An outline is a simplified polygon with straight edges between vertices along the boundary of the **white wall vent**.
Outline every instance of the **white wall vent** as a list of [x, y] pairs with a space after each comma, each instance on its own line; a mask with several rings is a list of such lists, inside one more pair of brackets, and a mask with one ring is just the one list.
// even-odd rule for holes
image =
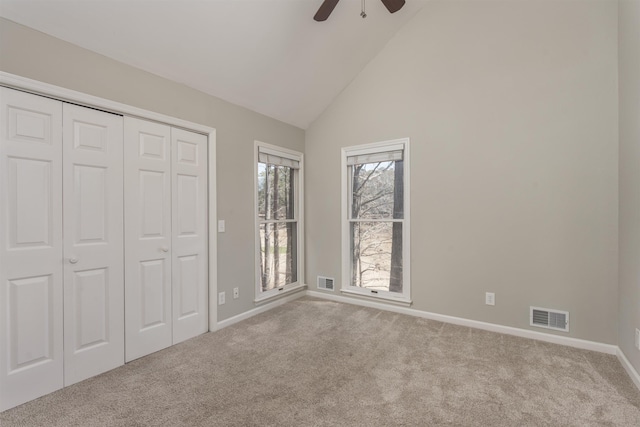
[[530, 307], [530, 325], [532, 326], [568, 332], [569, 330], [569, 312], [536, 307]]
[[321, 276], [317, 276], [317, 288], [320, 289], [330, 291], [334, 291], [334, 278], [330, 278]]

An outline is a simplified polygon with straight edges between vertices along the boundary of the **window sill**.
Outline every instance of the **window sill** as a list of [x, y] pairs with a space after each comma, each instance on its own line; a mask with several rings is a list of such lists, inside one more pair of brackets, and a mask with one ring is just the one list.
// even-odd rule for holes
[[391, 303], [396, 305], [408, 307], [412, 305], [412, 300], [407, 298], [399, 297], [391, 297], [387, 295], [372, 294], [368, 291], [364, 291], [347, 289], [340, 289], [341, 293], [359, 297], [365, 299], [387, 303]]
[[282, 296], [291, 294], [307, 287], [306, 284], [301, 283], [290, 287], [286, 287], [279, 291], [275, 292], [271, 292], [267, 295], [263, 295], [254, 299], [255, 305], [260, 305], [277, 299]]

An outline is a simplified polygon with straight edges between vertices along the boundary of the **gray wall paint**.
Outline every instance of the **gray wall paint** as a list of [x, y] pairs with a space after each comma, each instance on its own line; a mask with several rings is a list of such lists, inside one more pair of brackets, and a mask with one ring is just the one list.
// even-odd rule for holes
[[[531, 304], [571, 311], [571, 336], [615, 344], [617, 330], [618, 172], [617, 21], [615, 1], [486, 1], [433, 1], [403, 29], [311, 127], [306, 135], [307, 283], [314, 289], [317, 274], [340, 277], [340, 147], [408, 136], [412, 139], [412, 275], [414, 308], [528, 329], [527, 307]], [[219, 308], [219, 321], [253, 308], [253, 139], [304, 151], [304, 131], [0, 18], [0, 70], [215, 127], [218, 134], [218, 218], [227, 220], [227, 233], [218, 235], [219, 289], [227, 292], [227, 304]], [[621, 106], [621, 187], [620, 272], [621, 345], [629, 356], [634, 341], [628, 334], [640, 322], [637, 262], [640, 239], [623, 237], [637, 232], [639, 169], [630, 159], [638, 156], [637, 98], [624, 97], [623, 92], [638, 93], [637, 2], [621, 6]], [[497, 306], [489, 307], [483, 304], [485, 290], [496, 292]], [[230, 296], [233, 286], [241, 287], [241, 299], [234, 301]], [[637, 356], [631, 360], [639, 368]]]
[[[201, 124], [217, 128], [217, 190], [218, 218], [226, 220], [226, 233], [218, 235], [218, 290], [226, 292], [227, 304], [218, 307], [218, 319], [222, 320], [254, 308], [254, 221], [253, 148], [255, 139], [304, 152], [304, 130], [294, 127], [197, 91], [185, 86], [129, 66], [4, 19], [0, 18], [0, 70]], [[232, 288], [236, 286], [240, 287], [240, 299], [232, 299]]]
[[[416, 309], [528, 329], [528, 309], [530, 305], [568, 310], [572, 316], [570, 336], [612, 344], [617, 344], [618, 188], [617, 2], [605, 1], [432, 1], [402, 29], [306, 132], [307, 184], [306, 217], [307, 260], [306, 281], [314, 289], [317, 275], [335, 276], [339, 287], [341, 274], [340, 223], [340, 147], [404, 137], [411, 137], [411, 228], [412, 298]], [[484, 292], [496, 292], [496, 307], [484, 305]]]
[[640, 328], [640, 0], [621, 0], [619, 6], [619, 94], [620, 152], [620, 240], [619, 244], [620, 252], [619, 274], [620, 280], [619, 346], [638, 373], [640, 371], [640, 351], [634, 348], [634, 338], [635, 328]]

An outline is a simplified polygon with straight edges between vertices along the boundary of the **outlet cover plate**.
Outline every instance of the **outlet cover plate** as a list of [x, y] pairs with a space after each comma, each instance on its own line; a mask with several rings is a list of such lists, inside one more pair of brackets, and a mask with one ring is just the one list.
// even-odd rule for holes
[[486, 292], [485, 297], [485, 304], [488, 305], [494, 306], [495, 304], [495, 293], [490, 292]]
[[636, 328], [635, 331], [635, 345], [636, 349], [640, 350], [640, 329]]
[[218, 296], [218, 304], [220, 305], [224, 305], [225, 303], [225, 292], [220, 292]]

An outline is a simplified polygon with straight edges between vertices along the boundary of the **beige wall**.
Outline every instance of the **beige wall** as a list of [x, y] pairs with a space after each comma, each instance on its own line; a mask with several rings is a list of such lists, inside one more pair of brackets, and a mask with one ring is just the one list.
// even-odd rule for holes
[[[571, 336], [613, 344], [617, 343], [618, 275], [618, 121], [617, 10], [615, 1], [432, 1], [386, 47], [308, 130], [306, 137], [307, 282], [313, 290], [317, 275], [334, 276], [340, 285], [340, 147], [403, 137], [412, 139], [412, 293], [414, 308], [528, 329], [528, 306], [533, 305], [568, 310], [571, 314]], [[220, 321], [252, 308], [254, 275], [253, 176], [253, 141], [257, 139], [304, 152], [304, 131], [0, 18], [0, 70], [207, 125], [217, 128], [218, 217], [227, 221], [227, 233], [218, 235], [218, 290], [227, 292], [227, 305], [218, 308]], [[640, 170], [630, 159], [638, 156], [638, 98], [624, 97], [624, 91], [638, 93], [638, 4], [626, 0], [620, 11], [621, 73], [621, 188], [620, 271], [621, 345], [628, 355], [633, 342], [632, 329], [640, 324], [637, 256], [640, 251], [640, 239], [630, 238], [640, 207], [638, 181]], [[496, 307], [484, 306], [485, 291], [496, 292]], [[234, 301], [230, 296], [233, 286], [241, 287], [241, 298]]]
[[619, 269], [620, 279], [619, 346], [637, 371], [640, 372], [640, 351], [634, 348], [634, 338], [635, 328], [640, 328], [640, 0], [621, 0], [619, 6], [619, 94], [620, 152], [620, 214], [619, 218], [620, 236], [620, 258]]
[[[340, 147], [404, 137], [411, 138], [411, 226], [412, 298], [416, 309], [527, 329], [530, 305], [570, 311], [571, 325], [569, 336], [612, 344], [617, 344], [618, 192], [617, 2], [611, 1], [433, 1], [402, 29], [306, 132], [306, 158], [307, 282], [314, 290], [317, 274], [341, 279], [340, 218]], [[484, 305], [485, 291], [496, 292], [496, 306]]]
[[[218, 319], [222, 320], [254, 308], [254, 221], [253, 148], [255, 139], [304, 152], [304, 131], [176, 83], [118, 62], [4, 19], [0, 18], [0, 70], [26, 77], [216, 128], [217, 132], [217, 192], [218, 218], [226, 220], [226, 233], [218, 235], [218, 290], [227, 292], [227, 304], [218, 307]], [[236, 286], [240, 287], [240, 299], [232, 299], [232, 288]]]

